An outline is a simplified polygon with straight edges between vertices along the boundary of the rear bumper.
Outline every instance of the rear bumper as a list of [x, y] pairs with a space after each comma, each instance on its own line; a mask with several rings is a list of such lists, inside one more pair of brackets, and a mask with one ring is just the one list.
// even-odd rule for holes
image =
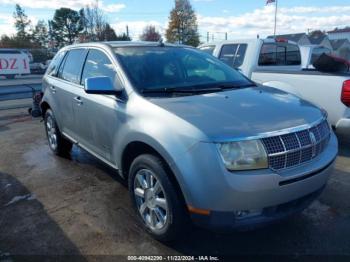
[[350, 138], [350, 118], [341, 118], [337, 123], [335, 127], [336, 129], [336, 133], [344, 137]]

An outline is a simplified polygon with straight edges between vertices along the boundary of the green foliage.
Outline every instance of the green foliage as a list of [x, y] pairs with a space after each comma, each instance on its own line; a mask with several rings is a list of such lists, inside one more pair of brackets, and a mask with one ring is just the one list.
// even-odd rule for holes
[[189, 1], [190, 0], [175, 0], [175, 7], [171, 10], [170, 15], [168, 27], [166, 34], [167, 41], [173, 43], [179, 43], [194, 46], [198, 46], [200, 42], [199, 38], [198, 29], [197, 18], [195, 13]]
[[44, 20], [39, 20], [38, 22], [33, 29], [31, 37], [33, 42], [37, 45], [43, 47], [47, 47], [49, 41], [47, 24], [46, 24]]
[[15, 9], [15, 13], [14, 11], [13, 16], [15, 20], [15, 27], [17, 31], [16, 37], [23, 39], [29, 39], [29, 34], [28, 36], [27, 28], [30, 26], [31, 22], [28, 18], [28, 17], [25, 13], [24, 9], [22, 9], [20, 5], [16, 4]]
[[78, 36], [79, 32], [83, 29], [80, 21], [80, 17], [78, 12], [68, 8], [61, 8], [56, 10], [52, 22], [51, 20], [52, 30], [52, 35], [56, 43], [56, 46], [60, 47], [68, 44], [72, 44]]

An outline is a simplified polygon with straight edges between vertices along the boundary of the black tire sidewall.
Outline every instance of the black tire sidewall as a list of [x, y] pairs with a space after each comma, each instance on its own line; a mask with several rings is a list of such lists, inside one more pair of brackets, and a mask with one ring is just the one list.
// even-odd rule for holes
[[55, 127], [57, 134], [56, 132], [57, 138], [57, 145], [56, 149], [53, 149], [51, 146], [49, 141], [49, 146], [52, 151], [56, 154], [58, 154], [59, 140], [59, 132], [57, 127], [56, 120], [54, 116], [52, 111], [49, 109], [48, 109], [45, 114], [45, 127], [47, 139], [49, 140], [48, 138], [47, 121], [47, 120], [50, 116], [52, 119], [53, 124]]
[[[183, 223], [184, 219], [183, 209], [183, 203], [181, 202], [175, 187], [169, 178], [169, 175], [162, 161], [159, 157], [150, 154], [146, 154], [138, 157], [134, 160], [130, 168], [128, 183], [129, 185], [129, 191], [133, 206], [134, 209], [137, 214], [139, 220], [144, 226], [148, 233], [152, 235], [155, 238], [162, 241], [169, 241], [174, 240], [184, 227]], [[165, 197], [167, 201], [168, 207], [168, 217], [166, 225], [163, 229], [158, 232], [153, 231], [146, 225], [141, 216], [137, 207], [135, 196], [133, 191], [134, 189], [134, 182], [137, 172], [142, 169], [148, 169], [152, 171], [162, 186], [164, 191]]]
[[56, 149], [53, 149], [50, 144], [49, 142], [49, 145], [50, 149], [57, 155], [62, 156], [66, 156], [70, 151], [72, 147], [72, 143], [63, 137], [59, 129], [57, 124], [56, 119], [51, 109], [48, 109], [45, 113], [45, 128], [47, 137], [48, 139], [47, 124], [47, 118], [50, 116], [52, 119], [52, 121], [56, 131], [57, 141], [57, 145]]

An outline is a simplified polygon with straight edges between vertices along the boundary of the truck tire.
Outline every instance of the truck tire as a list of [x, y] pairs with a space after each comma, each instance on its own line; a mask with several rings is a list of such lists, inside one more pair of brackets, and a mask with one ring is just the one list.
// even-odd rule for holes
[[48, 109], [45, 114], [45, 128], [49, 144], [50, 149], [57, 155], [62, 156], [68, 156], [72, 148], [73, 143], [63, 137], [57, 125], [56, 120], [53, 113], [51, 109]]
[[170, 178], [171, 175], [160, 158], [154, 155], [145, 154], [137, 157], [133, 162], [130, 168], [128, 179], [129, 191], [133, 206], [145, 230], [155, 239], [166, 242], [175, 240], [185, 233], [190, 227], [190, 220], [185, 206], [179, 193]]

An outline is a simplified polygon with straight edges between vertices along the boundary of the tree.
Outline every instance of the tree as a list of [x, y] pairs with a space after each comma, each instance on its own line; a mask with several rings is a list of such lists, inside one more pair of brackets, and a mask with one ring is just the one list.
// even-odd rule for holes
[[2, 35], [0, 39], [0, 47], [3, 48], [32, 48], [37, 47], [30, 41], [29, 40], [29, 36], [28, 39], [24, 39], [17, 36], [12, 36]]
[[107, 23], [103, 12], [101, 9], [100, 10], [97, 4], [93, 6], [87, 6], [79, 11], [80, 17], [80, 22], [79, 22], [83, 31], [84, 38], [88, 41], [104, 41], [105, 39], [105, 30], [109, 30], [109, 33], [111, 33], [110, 26], [107, 27]]
[[104, 41], [115, 41], [117, 40], [117, 36], [114, 29], [108, 24], [110, 23], [106, 23], [103, 27], [101, 34], [101, 37], [102, 35]]
[[25, 13], [24, 8], [23, 10], [19, 4], [16, 4], [15, 9], [15, 13], [14, 11], [13, 16], [15, 20], [15, 25], [17, 32], [17, 37], [18, 37], [22, 39], [28, 39], [29, 37], [27, 32], [27, 28], [30, 26], [31, 22], [28, 18], [28, 17]]
[[161, 36], [159, 32], [156, 30], [155, 26], [150, 25], [145, 27], [141, 36], [140, 37], [141, 40], [144, 41], [150, 41], [157, 42], [161, 40]]
[[199, 38], [198, 29], [197, 18], [195, 13], [189, 1], [190, 0], [175, 0], [175, 7], [171, 10], [170, 15], [169, 21], [168, 28], [166, 32], [166, 37], [168, 42], [185, 44], [187, 45], [198, 46], [200, 42]]
[[123, 34], [117, 35], [116, 41], [130, 41], [132, 40], [130, 36], [129, 36], [125, 33], [121, 33]]
[[80, 22], [80, 17], [78, 12], [68, 8], [61, 8], [56, 10], [52, 22], [51, 20], [52, 30], [52, 34], [57, 46], [62, 46], [66, 44], [72, 44], [78, 36], [79, 32], [83, 29]]
[[311, 31], [309, 34], [310, 37], [314, 38], [318, 38], [322, 36], [326, 35], [325, 31], [317, 30], [313, 30], [315, 31]]
[[48, 36], [48, 29], [46, 24], [44, 20], [39, 20], [37, 24], [35, 26], [32, 33], [32, 38], [34, 43], [39, 46], [43, 47], [47, 47], [49, 41]]

